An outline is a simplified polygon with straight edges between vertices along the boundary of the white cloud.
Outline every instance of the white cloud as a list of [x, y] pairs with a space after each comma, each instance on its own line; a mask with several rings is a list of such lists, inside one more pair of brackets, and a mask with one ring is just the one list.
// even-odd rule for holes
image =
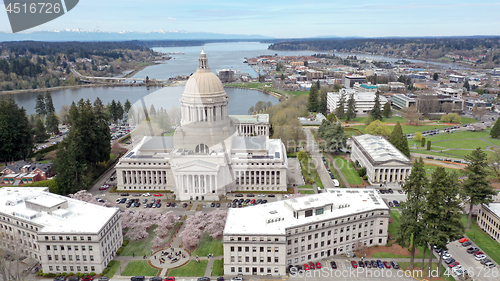
[[178, 19], [176, 18], [168, 17], [167, 20], [168, 21], [174, 21]]

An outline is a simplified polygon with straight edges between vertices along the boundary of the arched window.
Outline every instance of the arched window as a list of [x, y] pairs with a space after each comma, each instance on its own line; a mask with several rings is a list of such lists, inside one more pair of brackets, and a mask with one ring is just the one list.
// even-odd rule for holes
[[198, 144], [195, 149], [195, 153], [208, 154], [209, 152], [209, 147], [205, 144], [201, 143], [203, 144]]

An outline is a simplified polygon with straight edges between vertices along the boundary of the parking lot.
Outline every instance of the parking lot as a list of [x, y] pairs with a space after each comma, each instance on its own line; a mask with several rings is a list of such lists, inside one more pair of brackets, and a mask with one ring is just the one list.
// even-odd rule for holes
[[[472, 240], [468, 240], [472, 242], [471, 246], [464, 247], [457, 241], [448, 244], [448, 251], [457, 262], [468, 272], [469, 276], [474, 278], [474, 280], [482, 281], [491, 280], [500, 280], [500, 274], [498, 266], [491, 268], [487, 268], [478, 261], [475, 258], [474, 254], [467, 253], [467, 249], [473, 246], [477, 247]], [[458, 279], [454, 274], [453, 276]]]

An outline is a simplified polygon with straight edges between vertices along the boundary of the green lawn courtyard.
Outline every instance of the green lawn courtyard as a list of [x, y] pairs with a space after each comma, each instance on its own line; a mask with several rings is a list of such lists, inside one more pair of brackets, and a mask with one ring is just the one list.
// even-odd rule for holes
[[335, 165], [339, 168], [349, 184], [356, 185], [363, 184], [362, 180], [359, 176], [357, 172], [352, 165], [352, 164], [342, 157], [340, 156], [333, 156], [335, 163]]
[[131, 260], [133, 261], [129, 261], [125, 268], [120, 275], [124, 276], [156, 276], [158, 272], [158, 270], [153, 268], [149, 265], [147, 260]]
[[182, 277], [198, 277], [203, 276], [205, 275], [206, 267], [207, 269], [208, 260], [200, 260], [199, 264], [196, 261], [192, 260], [190, 262], [185, 265], [181, 267], [170, 270], [169, 275], [169, 276]]
[[205, 234], [202, 239], [201, 239], [198, 247], [192, 254], [193, 256], [197, 255], [202, 256], [206, 256], [210, 253], [214, 256], [222, 256], [223, 254], [223, 247], [221, 239], [215, 239], [210, 236], [211, 235]]
[[224, 266], [224, 259], [220, 259], [222, 260], [215, 260], [214, 263], [211, 276], [220, 276], [224, 275], [223, 264]]
[[[489, 235], [482, 231], [477, 224], [476, 218], [473, 217], [472, 220], [471, 227], [470, 231], [466, 231], [465, 235], [470, 239], [483, 251], [493, 260], [498, 264], [500, 264], [500, 245], [495, 241], [490, 238]], [[466, 225], [467, 221], [467, 215], [464, 214], [462, 218], [462, 222]]]
[[312, 190], [302, 190], [300, 189], [298, 190], [299, 194], [314, 194], [316, 193]]
[[147, 238], [134, 241], [130, 241], [121, 254], [121, 256], [132, 256], [135, 252], [135, 256], [139, 256], [150, 255], [151, 253], [152, 241], [153, 239], [156, 235], [154, 231], [156, 227], [155, 225], [148, 230], [148, 234], [149, 234]]

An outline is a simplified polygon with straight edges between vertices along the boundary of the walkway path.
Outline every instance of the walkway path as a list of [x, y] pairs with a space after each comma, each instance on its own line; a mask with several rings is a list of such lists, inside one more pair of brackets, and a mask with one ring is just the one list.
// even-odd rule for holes
[[316, 142], [311, 132], [311, 127], [302, 127], [306, 135], [306, 150], [311, 153], [312, 161], [318, 172], [318, 174], [323, 184], [324, 188], [333, 188], [335, 187], [325, 167], [321, 158], [322, 154], [320, 153]]

